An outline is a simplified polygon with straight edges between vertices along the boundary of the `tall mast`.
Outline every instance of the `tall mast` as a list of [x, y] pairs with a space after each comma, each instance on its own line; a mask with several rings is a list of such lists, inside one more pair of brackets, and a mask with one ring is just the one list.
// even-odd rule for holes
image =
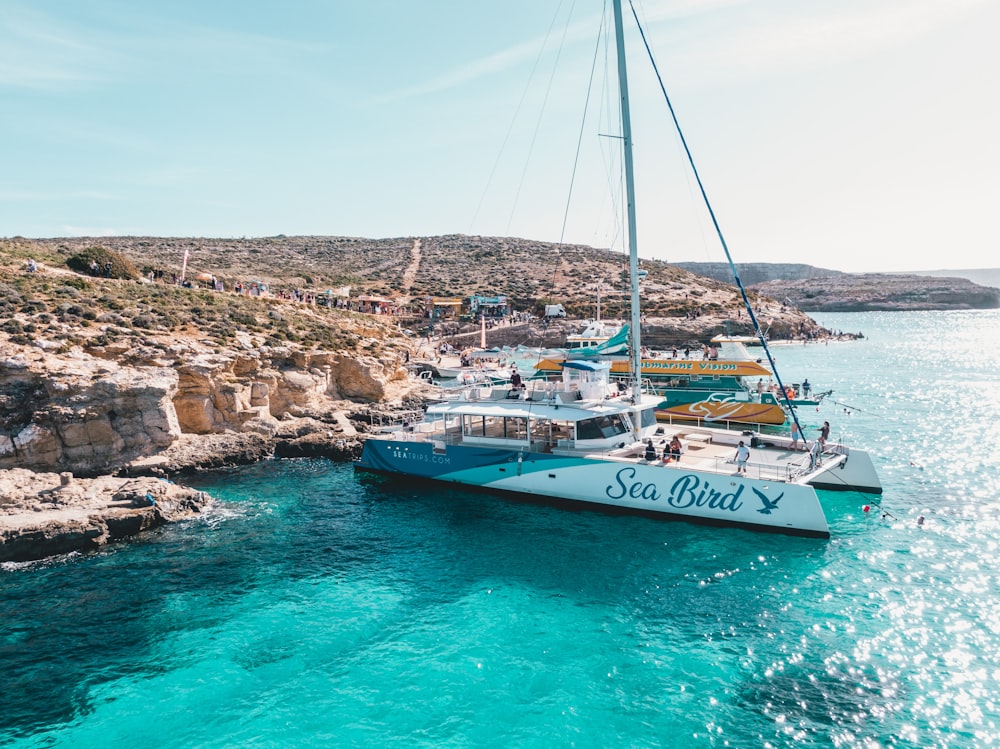
[[641, 374], [640, 311], [635, 202], [634, 175], [630, 113], [621, 4], [621, 0], [613, 0], [613, 9], [615, 24], [622, 125], [623, 155], [624, 160], [627, 210], [627, 228], [629, 248], [629, 262], [631, 285], [631, 354], [634, 402], [638, 405], [640, 392]]

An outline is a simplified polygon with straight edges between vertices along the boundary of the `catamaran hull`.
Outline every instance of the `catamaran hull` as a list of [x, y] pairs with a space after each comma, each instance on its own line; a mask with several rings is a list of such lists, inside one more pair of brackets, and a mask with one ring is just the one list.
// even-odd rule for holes
[[544, 500], [561, 500], [598, 505], [604, 509], [682, 519], [695, 522], [737, 526], [801, 536], [829, 538], [828, 525], [815, 490], [809, 485], [774, 483], [729, 475], [698, 473], [668, 465], [618, 461], [456, 445], [441, 448], [422, 441], [370, 439], [365, 444], [357, 469], [437, 481], [505, 493], [528, 495]]
[[869, 454], [865, 451], [851, 448], [847, 451], [846, 460], [833, 465], [825, 471], [815, 474], [809, 483], [817, 488], [833, 491], [856, 491], [875, 494], [881, 494], [883, 490], [879, 477]]

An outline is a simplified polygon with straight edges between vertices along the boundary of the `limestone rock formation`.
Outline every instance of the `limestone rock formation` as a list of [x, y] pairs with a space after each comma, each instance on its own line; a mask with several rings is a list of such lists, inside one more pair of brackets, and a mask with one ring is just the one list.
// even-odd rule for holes
[[126, 460], [162, 449], [172, 443], [181, 433], [172, 401], [177, 389], [177, 373], [166, 367], [125, 367], [87, 355], [79, 350], [57, 355], [38, 349], [0, 345], [0, 469], [17, 467], [44, 470], [70, 471], [82, 475], [94, 475], [106, 471]]
[[184, 433], [209, 434], [225, 431], [255, 431], [273, 435], [281, 418], [308, 416], [329, 412], [334, 402], [342, 400], [382, 401], [394, 384], [401, 385], [407, 381], [408, 373], [394, 361], [383, 362], [371, 357], [346, 356], [328, 352], [307, 352], [265, 348], [251, 355], [193, 355], [177, 368], [178, 390], [174, 403], [180, 428]]
[[[378, 357], [275, 347], [234, 350], [211, 350], [192, 341], [182, 341], [169, 348], [137, 348], [126, 352], [84, 351], [77, 347], [62, 353], [0, 341], [0, 468], [29, 468], [40, 471], [70, 471], [83, 477], [115, 472], [127, 465], [161, 453], [182, 435], [255, 434], [273, 438], [283, 420], [313, 416], [329, 422], [343, 400], [378, 402], [413, 385], [396, 356]], [[266, 450], [255, 444], [251, 449], [255, 454]]]
[[166, 523], [195, 515], [203, 510], [210, 500], [204, 493], [154, 478], [126, 479], [106, 476], [94, 479], [75, 478], [69, 473], [37, 473], [23, 469], [0, 470], [0, 561], [28, 561], [64, 553], [93, 551], [105, 544], [126, 538]]

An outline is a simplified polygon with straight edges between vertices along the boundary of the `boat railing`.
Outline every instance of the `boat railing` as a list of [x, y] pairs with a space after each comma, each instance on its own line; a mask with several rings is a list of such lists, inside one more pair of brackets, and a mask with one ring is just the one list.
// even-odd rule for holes
[[[695, 461], [699, 470], [735, 475], [737, 471], [735, 457], [731, 455], [713, 457], [697, 455], [698, 443], [694, 444], [695, 453], [690, 452], [692, 444], [686, 444], [680, 461], [665, 463], [660, 459], [648, 462], [643, 458], [645, 443], [639, 442], [631, 445], [603, 450], [586, 449], [586, 453], [591, 457], [618, 462], [650, 464], [683, 468]], [[839, 463], [847, 449], [840, 446], [831, 446], [831, 449], [819, 456], [806, 452], [780, 464], [764, 461], [748, 460], [745, 477], [752, 479], [786, 483], [794, 482], [815, 472], [820, 468], [829, 466], [832, 459]], [[451, 425], [446, 428], [441, 420], [406, 425], [391, 432], [393, 439], [410, 442], [431, 442], [440, 447], [463, 444], [466, 440], [459, 426]], [[530, 449], [537, 452], [550, 452], [570, 454], [581, 454], [581, 449], [573, 446], [571, 440], [551, 438], [532, 439]]]
[[658, 423], [673, 426], [682, 427], [694, 425], [708, 428], [723, 429], [728, 431], [739, 432], [754, 428], [775, 427], [771, 424], [760, 424], [743, 421], [717, 420], [702, 419], [693, 417], [681, 418], [668, 413], [658, 413], [657, 418]]
[[421, 411], [415, 410], [408, 411], [398, 411], [389, 413], [371, 412], [369, 415], [369, 420], [373, 430], [382, 432], [399, 430], [406, 426], [420, 421], [423, 415]]
[[[641, 442], [631, 446], [603, 451], [589, 451], [590, 456], [617, 462], [681, 468], [697, 466], [697, 470], [724, 475], [736, 475], [737, 469], [735, 458], [731, 456], [705, 457], [699, 456], [693, 457], [686, 450], [679, 461], [663, 462], [661, 458], [650, 461], [643, 459], [644, 446]], [[807, 465], [777, 464], [762, 461], [758, 462], [751, 460], [746, 465], [746, 478], [764, 481], [787, 483], [793, 482], [797, 477], [811, 472]]]

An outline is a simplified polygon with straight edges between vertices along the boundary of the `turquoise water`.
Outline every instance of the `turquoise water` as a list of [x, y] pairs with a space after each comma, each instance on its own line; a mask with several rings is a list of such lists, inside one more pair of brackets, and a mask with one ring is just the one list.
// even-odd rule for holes
[[995, 747], [1000, 733], [1000, 453], [998, 312], [820, 315], [825, 326], [866, 333], [860, 342], [775, 349], [783, 377], [835, 388], [833, 400], [805, 420], [872, 449], [886, 489], [881, 500], [854, 494], [825, 494], [834, 538], [818, 541], [513, 503], [492, 497], [356, 476], [351, 467], [318, 460], [273, 462], [200, 476], [195, 483], [222, 501], [211, 514], [90, 557], [75, 556], [0, 569], [0, 746], [29, 747], [700, 746]]

